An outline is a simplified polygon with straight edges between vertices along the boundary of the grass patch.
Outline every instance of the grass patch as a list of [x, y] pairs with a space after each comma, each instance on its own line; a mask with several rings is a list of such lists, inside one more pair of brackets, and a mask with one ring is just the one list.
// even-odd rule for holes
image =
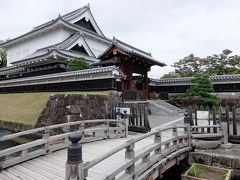
[[194, 163], [190, 169], [188, 173], [189, 175], [195, 177], [199, 177], [199, 175], [205, 173], [209, 171], [209, 167], [205, 166], [200, 166], [202, 165], [196, 164]]
[[27, 125], [35, 125], [39, 116], [46, 104], [50, 95], [53, 94], [88, 94], [107, 95], [108, 93], [109, 92], [101, 91], [103, 92], [85, 91], [76, 91], [71, 92], [54, 92], [32, 93], [24, 93], [4, 94], [0, 94], [0, 120], [2, 120], [20, 123]]
[[221, 180], [225, 180], [227, 175], [227, 173], [223, 172], [221, 172], [220, 177]]

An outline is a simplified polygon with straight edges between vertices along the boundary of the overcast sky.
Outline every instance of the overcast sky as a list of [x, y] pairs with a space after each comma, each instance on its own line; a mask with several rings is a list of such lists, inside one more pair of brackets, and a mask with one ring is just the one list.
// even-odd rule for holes
[[201, 57], [221, 52], [225, 48], [232, 50], [234, 54], [240, 54], [240, 0], [117, 0], [24, 0], [1, 0], [0, 5], [0, 39], [13, 38], [30, 30], [35, 26], [55, 18], [60, 14], [62, 15], [90, 3], [91, 10], [98, 24], [106, 36], [110, 38], [113, 36], [136, 47], [151, 53], [153, 57], [162, 62], [165, 62], [168, 66], [164, 68], [157, 67], [153, 67], [150, 73], [150, 77], [158, 78], [163, 74], [174, 70], [169, 66], [178, 60], [192, 53]]

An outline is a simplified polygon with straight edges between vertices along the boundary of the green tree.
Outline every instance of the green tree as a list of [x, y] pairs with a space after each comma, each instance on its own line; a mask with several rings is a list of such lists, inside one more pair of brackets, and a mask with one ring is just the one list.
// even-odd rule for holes
[[202, 71], [203, 61], [204, 60], [198, 57], [194, 56], [194, 54], [190, 54], [189, 56], [184, 57], [184, 58], [179, 60], [178, 62], [174, 63], [173, 67], [175, 68], [175, 72], [179, 74], [180, 74], [181, 77], [190, 77], [197, 73]]
[[66, 70], [69, 71], [73, 71], [87, 69], [91, 67], [89, 65], [84, 58], [73, 58], [75, 59], [71, 59], [68, 64]]
[[209, 69], [206, 69], [206, 72], [210, 75], [218, 75], [231, 74], [240, 73], [240, 68], [239, 64], [240, 56], [236, 55], [232, 56], [229, 55], [233, 52], [232, 51], [228, 49], [224, 49], [221, 54], [213, 54], [212, 56], [208, 56], [206, 59], [205, 64], [208, 64]]
[[168, 78], [179, 78], [180, 76], [180, 74], [176, 73], [167, 73], [169, 74], [164, 74], [161, 78], [161, 79]]
[[213, 86], [211, 80], [209, 79], [209, 75], [203, 73], [199, 73], [195, 75], [191, 81], [193, 83], [189, 89], [187, 91], [185, 95], [185, 97], [194, 97], [195, 100], [197, 98], [199, 102], [199, 104], [208, 105], [219, 105], [220, 103], [220, 99], [210, 93], [214, 92], [213, 91]]
[[8, 66], [7, 65], [7, 51], [4, 49], [0, 48], [0, 68]]
[[236, 74], [240, 73], [240, 65], [239, 60], [240, 62], [240, 56], [236, 55], [231, 56], [232, 51], [228, 49], [224, 49], [221, 54], [214, 54], [210, 56], [208, 56], [204, 58], [197, 57], [192, 54], [181, 59], [178, 62], [174, 63], [173, 67], [175, 68], [175, 72], [180, 74], [181, 77], [190, 77], [195, 75], [196, 74], [201, 72], [206, 73], [210, 75], [215, 75], [232, 74]]

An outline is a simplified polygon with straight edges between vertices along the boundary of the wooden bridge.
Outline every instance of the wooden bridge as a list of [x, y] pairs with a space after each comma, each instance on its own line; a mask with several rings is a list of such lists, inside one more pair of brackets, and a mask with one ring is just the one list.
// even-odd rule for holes
[[[133, 133], [128, 133], [128, 119], [114, 119], [90, 120], [54, 125], [30, 130], [0, 137], [0, 142], [9, 140], [23, 136], [28, 136], [32, 135], [36, 140], [0, 151], [1, 166], [0, 180], [8, 180], [12, 179], [17, 180], [22, 179], [26, 180], [39, 179], [98, 179], [154, 179], [160, 176], [167, 170], [187, 157], [189, 152], [193, 146], [192, 139], [207, 136], [219, 138], [223, 143], [224, 132], [221, 125], [197, 126], [190, 127], [190, 117], [186, 115], [185, 120], [185, 124], [152, 129], [151, 131], [145, 134]], [[193, 129], [197, 132], [205, 128], [207, 134], [192, 134]], [[81, 145], [77, 142], [81, 139]], [[81, 135], [77, 134], [81, 131]]]

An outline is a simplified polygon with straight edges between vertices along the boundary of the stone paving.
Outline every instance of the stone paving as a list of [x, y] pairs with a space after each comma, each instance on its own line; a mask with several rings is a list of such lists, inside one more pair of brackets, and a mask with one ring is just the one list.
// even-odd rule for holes
[[183, 115], [173, 116], [169, 116], [153, 115], [149, 115], [148, 117], [151, 129], [152, 128], [154, 128], [160, 126], [164, 124], [166, 125], [167, 124], [171, 124], [173, 123], [178, 124], [182, 124], [183, 122]]

